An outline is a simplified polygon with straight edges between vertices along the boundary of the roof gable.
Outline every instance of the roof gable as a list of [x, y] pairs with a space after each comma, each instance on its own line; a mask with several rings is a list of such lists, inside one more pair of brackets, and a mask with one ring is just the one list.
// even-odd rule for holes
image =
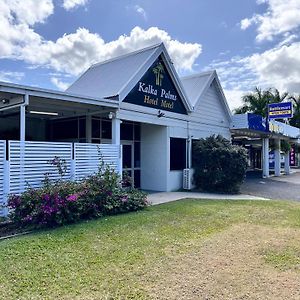
[[177, 89], [164, 60], [161, 54], [147, 70], [144, 74], [135, 85], [133, 89], [129, 92], [123, 101], [129, 103], [158, 109], [183, 114], [187, 114], [187, 109], [185, 105], [182, 97]]
[[160, 57], [161, 58], [178, 94], [182, 100], [183, 105], [187, 111], [191, 111], [191, 107], [180, 80], [174, 67], [163, 43], [147, 48], [113, 59], [92, 66], [75, 81], [66, 91], [81, 95], [87, 95], [95, 97], [95, 96], [105, 98], [117, 97], [121, 101], [123, 101], [156, 60]]
[[66, 91], [81, 95], [90, 95], [88, 96], [107, 98], [117, 96], [122, 88], [127, 84], [129, 78], [132, 78], [140, 66], [144, 64], [156, 51], [159, 46], [157, 45], [141, 50], [143, 51], [138, 51], [99, 63], [93, 65], [80, 76]]
[[220, 97], [221, 103], [230, 119], [232, 114], [230, 110], [225, 96], [220, 82], [217, 74], [215, 70], [212, 71], [206, 72], [194, 75], [181, 78], [183, 86], [189, 98], [189, 101], [192, 105], [194, 110], [201, 104], [201, 100], [214, 81], [218, 92]]

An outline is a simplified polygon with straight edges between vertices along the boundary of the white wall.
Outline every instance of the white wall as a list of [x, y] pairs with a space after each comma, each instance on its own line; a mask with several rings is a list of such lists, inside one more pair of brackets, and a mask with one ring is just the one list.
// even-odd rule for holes
[[168, 143], [166, 142], [168, 139], [168, 134], [167, 127], [163, 126], [152, 125], [146, 124], [141, 124], [141, 188], [145, 190], [163, 191], [167, 191], [167, 174], [169, 161], [168, 148]]
[[182, 188], [183, 186], [183, 171], [169, 171], [168, 174], [168, 182], [167, 191], [176, 191]]
[[195, 108], [195, 111], [191, 113], [189, 120], [190, 120], [190, 124], [191, 134], [196, 138], [204, 138], [209, 136], [213, 134], [219, 134], [228, 139], [230, 139], [231, 134], [229, 129], [231, 120], [227, 112], [219, 91], [214, 80], [211, 85], [200, 100]]

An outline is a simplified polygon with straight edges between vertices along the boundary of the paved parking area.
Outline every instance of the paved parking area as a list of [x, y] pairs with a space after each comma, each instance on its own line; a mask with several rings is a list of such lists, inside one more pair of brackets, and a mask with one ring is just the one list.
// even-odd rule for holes
[[241, 188], [241, 193], [251, 195], [272, 199], [283, 200], [287, 200], [300, 201], [300, 170], [293, 170], [291, 175], [285, 175], [278, 177], [273, 177], [266, 179], [260, 178], [259, 175], [253, 175], [248, 177], [245, 181]]

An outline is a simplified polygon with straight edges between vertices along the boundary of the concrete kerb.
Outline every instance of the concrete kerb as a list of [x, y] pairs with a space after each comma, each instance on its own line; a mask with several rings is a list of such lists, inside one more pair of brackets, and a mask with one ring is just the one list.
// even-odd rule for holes
[[188, 198], [200, 199], [223, 200], [271, 200], [267, 198], [266, 198], [249, 195], [239, 194], [232, 195], [222, 194], [205, 193], [191, 192], [156, 192], [158, 193], [153, 193], [148, 195], [148, 200], [151, 205], [156, 205], [164, 203], [166, 203], [183, 199]]

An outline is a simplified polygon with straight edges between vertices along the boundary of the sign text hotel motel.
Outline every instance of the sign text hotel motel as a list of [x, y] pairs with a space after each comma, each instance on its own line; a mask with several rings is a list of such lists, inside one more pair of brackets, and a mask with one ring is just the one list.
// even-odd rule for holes
[[292, 109], [292, 103], [290, 102], [283, 102], [281, 103], [273, 103], [268, 105], [268, 113], [269, 119], [277, 119], [292, 118], [293, 114]]
[[123, 102], [125, 102], [148, 107], [174, 112], [176, 113], [187, 114], [187, 112], [185, 108], [181, 98], [162, 59], [159, 57], [152, 65], [132, 90], [126, 97]]

